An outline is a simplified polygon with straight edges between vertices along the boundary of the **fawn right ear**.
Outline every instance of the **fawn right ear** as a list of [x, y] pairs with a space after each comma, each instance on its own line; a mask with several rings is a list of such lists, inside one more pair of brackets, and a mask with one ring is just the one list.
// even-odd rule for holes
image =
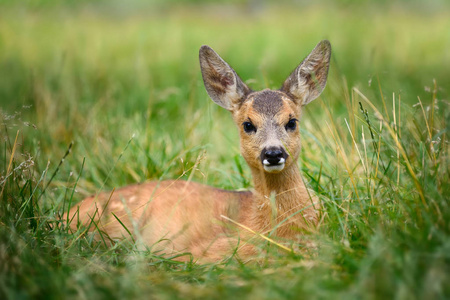
[[331, 46], [329, 41], [323, 40], [317, 44], [317, 45], [312, 51], [292, 73], [286, 80], [283, 85], [281, 90], [289, 94], [293, 97], [294, 101], [301, 105], [305, 105], [307, 104], [319, 96], [325, 87], [327, 79], [331, 52]]
[[234, 109], [236, 105], [240, 105], [245, 98], [251, 91], [243, 82], [232, 68], [212, 49], [208, 46], [204, 45], [199, 49], [199, 57], [201, 70], [204, 84], [208, 94], [213, 101], [220, 106], [230, 111]]

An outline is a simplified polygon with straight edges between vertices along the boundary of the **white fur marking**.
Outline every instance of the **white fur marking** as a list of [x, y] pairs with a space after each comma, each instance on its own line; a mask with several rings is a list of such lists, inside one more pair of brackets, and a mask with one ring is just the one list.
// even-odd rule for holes
[[264, 170], [270, 173], [275, 173], [279, 172], [283, 170], [285, 165], [283, 162], [282, 164], [272, 165], [268, 165], [264, 164]]
[[109, 207], [109, 209], [123, 209], [124, 207], [122, 203], [115, 201], [117, 202], [112, 202]]

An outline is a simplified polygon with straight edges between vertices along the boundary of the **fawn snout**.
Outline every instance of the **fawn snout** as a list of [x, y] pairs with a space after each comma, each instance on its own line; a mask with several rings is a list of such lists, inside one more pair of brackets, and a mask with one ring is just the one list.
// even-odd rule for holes
[[263, 149], [260, 156], [261, 160], [262, 165], [263, 164], [265, 171], [272, 173], [273, 172], [277, 172], [281, 171], [284, 168], [286, 160], [289, 156], [286, 152], [282, 147], [269, 147]]

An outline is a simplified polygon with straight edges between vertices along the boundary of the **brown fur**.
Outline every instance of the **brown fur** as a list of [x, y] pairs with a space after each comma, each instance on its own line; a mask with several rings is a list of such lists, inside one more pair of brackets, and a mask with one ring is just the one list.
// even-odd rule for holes
[[[74, 231], [80, 223], [86, 225], [93, 221], [97, 222], [100, 231], [108, 234], [111, 239], [121, 239], [129, 237], [126, 227], [138, 242], [162, 254], [170, 255], [187, 252], [206, 261], [217, 261], [231, 254], [238, 247], [238, 256], [247, 257], [257, 254], [257, 247], [253, 246], [253, 234], [228, 221], [230, 219], [259, 233], [266, 234], [276, 229], [275, 237], [293, 239], [310, 229], [318, 222], [318, 201], [309, 195], [296, 164], [301, 147], [299, 130], [288, 130], [285, 125], [292, 119], [300, 120], [302, 106], [311, 101], [321, 93], [325, 85], [331, 49], [327, 41], [322, 41], [288, 78], [280, 91], [268, 90], [253, 92], [243, 83], [234, 70], [209, 47], [203, 46], [200, 50], [200, 63], [206, 89], [214, 102], [231, 111], [234, 120], [240, 131], [241, 152], [250, 167], [254, 182], [254, 192], [239, 192], [227, 191], [192, 182], [178, 181], [152, 182], [124, 187], [112, 193], [104, 193], [88, 198], [70, 210], [69, 216], [73, 221], [69, 224]], [[281, 170], [266, 171], [261, 159], [265, 149], [277, 146], [288, 154]], [[251, 122], [257, 130], [245, 133], [243, 122]], [[310, 80], [314, 76], [318, 82]], [[120, 219], [122, 224], [117, 221], [116, 217]]]

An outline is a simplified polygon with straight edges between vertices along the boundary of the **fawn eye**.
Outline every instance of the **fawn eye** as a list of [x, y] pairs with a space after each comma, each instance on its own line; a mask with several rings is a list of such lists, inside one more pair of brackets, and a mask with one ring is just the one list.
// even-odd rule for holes
[[248, 122], [244, 122], [243, 124], [243, 128], [246, 133], [256, 132], [256, 128], [252, 123]]
[[296, 129], [297, 124], [295, 123], [299, 120], [295, 119], [291, 119], [285, 126], [285, 129], [288, 130], [292, 130], [292, 131]]

